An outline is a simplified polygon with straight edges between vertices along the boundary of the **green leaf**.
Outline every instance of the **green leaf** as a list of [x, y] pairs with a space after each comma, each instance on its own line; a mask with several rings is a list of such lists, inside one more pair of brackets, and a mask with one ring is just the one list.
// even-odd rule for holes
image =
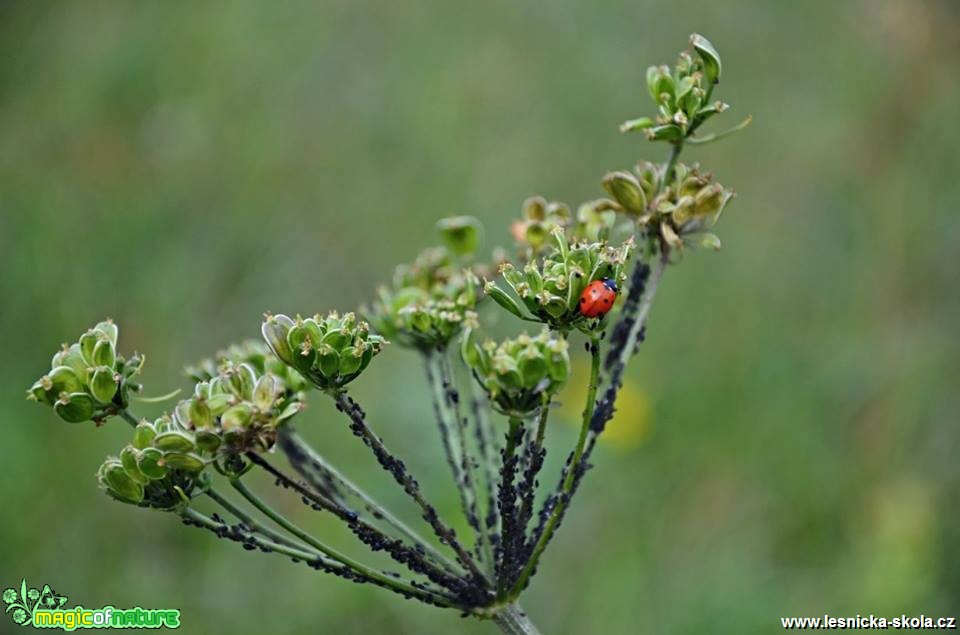
[[695, 249], [712, 249], [718, 252], [721, 248], [721, 241], [715, 234], [704, 232], [684, 235], [684, 244]]
[[682, 139], [684, 134], [681, 128], [675, 124], [664, 124], [645, 129], [647, 138], [652, 141], [661, 141], [659, 140], [676, 141]]
[[715, 84], [719, 82], [721, 73], [721, 60], [719, 54], [709, 40], [701, 35], [695, 33], [690, 36], [690, 40], [691, 44], [703, 61], [705, 76], [709, 82]]
[[653, 119], [649, 117], [642, 117], [629, 120], [620, 125], [620, 131], [624, 133], [645, 129], [651, 127], [655, 123]]
[[499, 305], [519, 318], [526, 319], [522, 309], [515, 299], [492, 282], [487, 282], [484, 288], [485, 294], [493, 299]]

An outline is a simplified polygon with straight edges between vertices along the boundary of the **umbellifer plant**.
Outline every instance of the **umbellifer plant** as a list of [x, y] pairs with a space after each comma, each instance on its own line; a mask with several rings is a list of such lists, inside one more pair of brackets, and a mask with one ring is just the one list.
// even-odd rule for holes
[[[447, 218], [437, 224], [444, 242], [401, 268], [360, 314], [332, 312], [305, 318], [266, 314], [261, 340], [235, 345], [186, 370], [194, 385], [191, 395], [155, 421], [140, 420], [130, 411], [144, 357], [120, 355], [117, 326], [108, 320], [95, 326], [54, 355], [50, 370], [31, 386], [27, 397], [49, 406], [65, 421], [101, 423], [116, 416], [133, 426], [130, 442], [103, 462], [96, 476], [108, 496], [127, 504], [173, 513], [190, 525], [239, 543], [244, 549], [276, 554], [352, 581], [377, 585], [411, 599], [495, 622], [506, 634], [538, 632], [518, 605], [588, 468], [595, 444], [614, 412], [624, 371], [644, 337], [646, 319], [664, 271], [690, 249], [720, 247], [712, 229], [733, 194], [698, 166], [677, 161], [685, 145], [710, 142], [744, 127], [749, 119], [723, 133], [698, 134], [702, 125], [728, 107], [712, 96], [721, 76], [721, 59], [707, 39], [695, 34], [674, 67], [650, 66], [645, 77], [656, 114], [623, 123], [623, 132], [639, 131], [668, 148], [665, 163], [641, 162], [634, 170], [609, 172], [601, 182], [607, 196], [580, 205], [574, 214], [567, 205], [533, 196], [511, 228], [517, 247], [515, 259], [484, 264], [476, 259], [481, 227], [472, 217]], [[459, 493], [470, 536], [458, 535], [438, 512], [404, 462], [388, 449], [348, 390], [389, 342], [416, 350], [422, 356], [442, 444]], [[366, 493], [294, 431], [293, 423], [312, 389], [332, 400], [350, 427], [418, 508], [434, 539], [428, 540]], [[579, 435], [553, 488], [537, 497], [552, 401], [570, 375], [571, 338], [584, 338], [591, 366]], [[308, 506], [342, 520], [366, 549], [384, 552], [409, 572], [385, 571], [338, 550], [279, 513], [244, 477], [253, 470], [264, 471]], [[500, 309], [538, 327], [498, 343], [480, 336], [480, 312]], [[224, 481], [236, 494], [224, 495]]]

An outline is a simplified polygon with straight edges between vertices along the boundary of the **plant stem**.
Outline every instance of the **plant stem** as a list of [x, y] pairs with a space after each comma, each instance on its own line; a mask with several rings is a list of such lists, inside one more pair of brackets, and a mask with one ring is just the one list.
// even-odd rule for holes
[[[245, 537], [256, 546], [301, 560], [308, 561], [313, 561], [317, 560], [326, 562], [320, 554], [311, 550], [301, 549], [251, 535]], [[206, 528], [218, 534], [226, 527], [223, 523], [219, 523], [194, 509], [187, 507], [180, 514], [198, 525]]]
[[511, 590], [510, 595], [515, 598], [525, 587], [538, 563], [540, 556], [551, 538], [568, 503], [572, 492], [577, 472], [577, 468], [583, 454], [596, 402], [596, 396], [599, 384], [600, 354], [599, 337], [595, 335], [590, 339], [591, 367], [587, 395], [582, 417], [581, 429], [576, 446], [567, 467], [566, 473], [561, 485], [557, 502], [546, 523], [543, 531], [536, 543], [527, 562]]
[[255, 532], [260, 533], [277, 543], [286, 545], [293, 548], [308, 551], [314, 551], [304, 545], [290, 539], [269, 527], [265, 526], [254, 519], [248, 514], [235, 505], [210, 486], [206, 488], [205, 493], [213, 500], [219, 504], [222, 508], [242, 522], [247, 525]]
[[618, 352], [617, 361], [611, 374], [611, 386], [615, 381], [618, 385], [620, 375], [634, 353], [641, 333], [645, 325], [654, 298], [661, 279], [669, 260], [669, 253], [662, 250], [660, 257], [655, 260], [653, 265], [641, 300], [627, 336], [622, 346]]
[[673, 172], [683, 147], [683, 141], [679, 141], [671, 144], [671, 149], [664, 167], [663, 177], [657, 189], [657, 194], [659, 194], [671, 180]]
[[551, 402], [545, 399], [540, 409], [535, 437], [529, 448], [528, 463], [525, 467], [525, 478], [521, 492], [523, 497], [519, 516], [520, 522], [518, 527], [521, 533], [521, 540], [525, 540], [526, 528], [532, 512], [536, 491], [536, 478], [542, 466], [544, 455], [542, 451], [546, 428]]
[[265, 515], [287, 531], [315, 549], [352, 570], [361, 577], [380, 585], [404, 594], [420, 598], [427, 596], [432, 602], [447, 606], [453, 606], [452, 599], [444, 595], [420, 589], [390, 577], [363, 564], [328, 546], [294, 524], [281, 514], [269, 506], [243, 484], [238, 478], [231, 478], [230, 483], [239, 493]]
[[[480, 517], [478, 504], [479, 494], [475, 470], [476, 462], [468, 449], [465, 420], [462, 416], [459, 406], [459, 394], [455, 388], [453, 374], [446, 351], [440, 351], [427, 358], [428, 372], [434, 392], [435, 408], [441, 421], [441, 429], [446, 429], [453, 433], [456, 443], [453, 454], [450, 458], [454, 463], [454, 474], [460, 495], [464, 513], [470, 525], [476, 533], [476, 550], [481, 563], [486, 563], [492, 566], [493, 555], [489, 537]], [[434, 367], [431, 372], [430, 366], [432, 362]]]
[[465, 437], [462, 426], [448, 395], [449, 377], [444, 368], [444, 352], [430, 351], [424, 355], [427, 376], [431, 389], [432, 401], [446, 456], [455, 481], [463, 512], [469, 524], [477, 534], [478, 542], [482, 537], [476, 505], [476, 498], [470, 474], [467, 470], [468, 459]]
[[493, 620], [503, 633], [507, 635], [540, 635], [540, 632], [532, 622], [520, 606], [516, 603], [512, 603], [505, 606], [493, 616]]
[[119, 411], [118, 415], [127, 422], [135, 429], [139, 422], [135, 416], [131, 414], [128, 410], [124, 409]]
[[515, 481], [519, 457], [515, 455], [524, 434], [524, 420], [517, 416], [510, 416], [509, 424], [503, 456], [498, 496], [498, 506], [502, 529], [502, 536], [497, 548], [496, 567], [498, 594], [498, 600], [504, 600], [508, 595], [510, 580], [516, 564], [512, 559], [516, 556], [514, 543], [522, 530], [519, 525], [516, 503], [517, 495]]
[[456, 554], [458, 559], [482, 587], [487, 583], [485, 576], [471, 556], [457, 540], [455, 532], [441, 521], [434, 507], [424, 498], [417, 480], [411, 476], [403, 462], [396, 458], [386, 447], [383, 442], [367, 425], [364, 413], [357, 403], [347, 396], [343, 391], [333, 395], [337, 408], [351, 419], [351, 430], [370, 447], [381, 467], [390, 473], [396, 481], [420, 508], [425, 519], [443, 543], [448, 545]]
[[309, 481], [313, 482], [312, 475], [309, 471], [312, 466], [361, 501], [370, 513], [405, 536], [417, 547], [421, 547], [432, 556], [435, 561], [454, 575], [460, 575], [462, 571], [460, 567], [392, 513], [346, 477], [321, 455], [315, 451], [313, 447], [287, 425], [280, 432], [280, 447], [287, 456], [296, 471]]
[[491, 518], [495, 516], [495, 506], [494, 491], [496, 479], [495, 474], [497, 470], [495, 460], [497, 444], [491, 423], [487, 413], [488, 404], [478, 390], [476, 382], [471, 379], [467, 384], [475, 426], [476, 438], [484, 473], [484, 485], [487, 508], [486, 524], [485, 529], [489, 531], [496, 528], [496, 521], [490, 523]]

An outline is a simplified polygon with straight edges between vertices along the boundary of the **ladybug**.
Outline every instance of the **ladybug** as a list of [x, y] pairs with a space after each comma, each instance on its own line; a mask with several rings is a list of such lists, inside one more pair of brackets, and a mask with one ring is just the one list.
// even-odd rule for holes
[[604, 316], [612, 307], [619, 289], [612, 279], [606, 278], [590, 283], [584, 290], [579, 299], [578, 307], [581, 314], [587, 318], [600, 317]]

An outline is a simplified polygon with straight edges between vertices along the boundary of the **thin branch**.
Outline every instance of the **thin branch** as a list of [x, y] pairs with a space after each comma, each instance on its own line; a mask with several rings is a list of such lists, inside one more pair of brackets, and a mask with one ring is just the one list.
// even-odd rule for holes
[[339, 471], [291, 428], [285, 426], [281, 431], [279, 437], [279, 445], [295, 470], [319, 493], [338, 502], [342, 507], [349, 509], [342, 494], [342, 490], [359, 500], [366, 511], [373, 519], [381, 521], [410, 540], [417, 551], [429, 555], [438, 566], [443, 566], [451, 575], [460, 576], [463, 572], [459, 565], [451, 560], [416, 532]]
[[328, 511], [344, 522], [359, 539], [373, 551], [385, 551], [396, 561], [404, 565], [413, 572], [421, 574], [467, 601], [471, 596], [469, 583], [456, 572], [450, 572], [428, 561], [424, 553], [416, 548], [406, 545], [402, 540], [385, 535], [375, 527], [362, 520], [353, 512], [310, 490], [306, 486], [292, 479], [261, 456], [254, 453], [248, 453], [247, 458], [276, 478], [278, 486], [289, 488], [301, 495], [303, 502], [315, 509]]
[[[488, 587], [486, 579], [471, 556], [458, 541], [454, 530], [443, 523], [433, 506], [424, 498], [418, 482], [407, 470], [405, 464], [388, 450], [381, 439], [370, 429], [365, 420], [365, 414], [358, 404], [344, 393], [337, 393], [334, 397], [337, 408], [351, 419], [351, 430], [371, 449], [381, 467], [392, 475], [397, 482], [421, 509], [423, 516], [441, 541], [453, 549], [459, 561], [470, 573], [479, 592], [485, 594]], [[476, 604], [482, 605], [483, 601]]]
[[450, 607], [457, 601], [452, 597], [432, 591], [425, 591], [410, 584], [396, 579], [385, 573], [380, 572], [357, 561], [320, 541], [290, 521], [284, 516], [272, 508], [245, 486], [239, 478], [232, 478], [229, 483], [256, 508], [288, 532], [322, 553], [329, 558], [338, 562], [351, 570], [356, 575], [364, 580], [390, 589], [402, 594], [419, 598], [425, 595], [438, 604], [443, 603]]

